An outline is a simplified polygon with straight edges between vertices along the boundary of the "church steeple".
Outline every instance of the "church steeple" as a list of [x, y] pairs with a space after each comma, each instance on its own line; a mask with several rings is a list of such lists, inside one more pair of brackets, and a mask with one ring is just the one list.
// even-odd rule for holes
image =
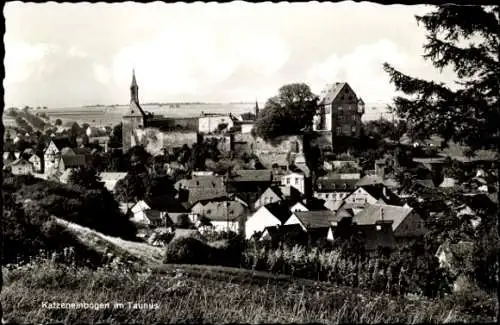
[[132, 80], [130, 88], [131, 99], [131, 102], [139, 103], [138, 85], [137, 85], [135, 73], [135, 69], [133, 69], [132, 74]]

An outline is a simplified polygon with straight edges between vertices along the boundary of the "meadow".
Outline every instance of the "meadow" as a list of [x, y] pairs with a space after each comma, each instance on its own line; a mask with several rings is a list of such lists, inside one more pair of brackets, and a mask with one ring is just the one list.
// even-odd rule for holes
[[[106, 126], [112, 126], [120, 123], [122, 118], [128, 107], [127, 105], [119, 105], [117, 106], [94, 106], [74, 108], [50, 108], [46, 111], [51, 120], [60, 119], [65, 123], [77, 121], [79, 124], [83, 123], [87, 123], [97, 127]], [[226, 114], [231, 113], [238, 115], [248, 112], [252, 112], [256, 104], [252, 103], [239, 104], [221, 103], [219, 104], [180, 104], [179, 107], [172, 107], [168, 104], [161, 105], [153, 104], [145, 104], [141, 105], [144, 110], [159, 115], [163, 115], [167, 117], [191, 117], [200, 116], [202, 112], [209, 113]]]
[[[109, 266], [95, 270], [52, 263], [48, 261], [35, 261], [25, 265], [8, 267], [4, 273], [4, 288], [2, 292], [2, 299], [7, 320], [22, 323], [39, 323], [56, 322], [71, 323], [80, 322], [91, 323], [102, 322], [115, 324], [123, 322], [212, 323], [408, 323], [482, 322], [492, 321], [479, 316], [470, 316], [457, 309], [453, 299], [433, 300], [398, 298], [318, 282], [281, 277], [239, 269], [178, 265], [170, 265], [138, 272], [129, 271], [122, 266]], [[48, 303], [81, 303], [108, 304], [85, 309], [50, 309]]]

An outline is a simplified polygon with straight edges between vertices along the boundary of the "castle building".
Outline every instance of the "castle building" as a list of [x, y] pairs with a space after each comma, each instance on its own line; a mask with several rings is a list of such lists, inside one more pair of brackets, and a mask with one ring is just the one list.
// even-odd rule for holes
[[361, 136], [362, 123], [361, 119], [364, 112], [364, 103], [362, 99], [357, 97], [356, 93], [352, 89], [347, 83], [334, 83], [326, 86], [320, 95], [319, 102], [319, 108], [313, 120], [313, 130], [320, 131], [331, 132], [333, 140], [337, 136], [347, 136], [357, 138]]

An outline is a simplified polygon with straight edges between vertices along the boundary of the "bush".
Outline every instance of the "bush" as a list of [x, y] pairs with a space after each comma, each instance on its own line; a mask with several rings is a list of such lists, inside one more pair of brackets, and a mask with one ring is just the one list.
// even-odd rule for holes
[[167, 246], [165, 256], [164, 263], [185, 264], [206, 264], [212, 252], [213, 248], [209, 246], [200, 240], [192, 237], [183, 237], [176, 239], [172, 240]]

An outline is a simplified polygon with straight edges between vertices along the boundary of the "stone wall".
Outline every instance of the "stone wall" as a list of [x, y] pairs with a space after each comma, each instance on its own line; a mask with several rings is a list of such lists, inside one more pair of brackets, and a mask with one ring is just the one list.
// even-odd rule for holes
[[139, 129], [135, 130], [136, 135], [139, 140], [140, 144], [144, 146], [148, 152], [154, 155], [158, 155], [162, 154], [162, 149], [164, 148], [171, 149], [169, 148], [181, 147], [185, 144], [191, 147], [193, 144], [198, 142], [198, 132], [182, 132], [178, 131], [168, 132], [162, 132], [156, 128], [147, 128], [145, 129]]

